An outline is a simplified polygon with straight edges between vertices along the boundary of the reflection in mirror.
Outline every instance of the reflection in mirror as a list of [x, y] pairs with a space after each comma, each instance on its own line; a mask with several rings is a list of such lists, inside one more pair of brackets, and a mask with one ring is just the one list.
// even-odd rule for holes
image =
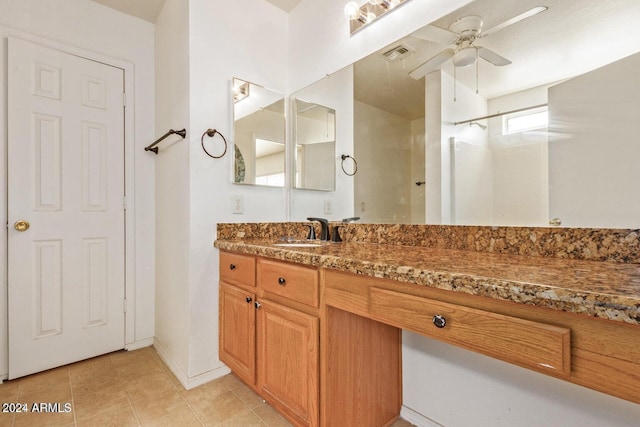
[[296, 151], [295, 156], [295, 188], [331, 191], [335, 190], [335, 110], [321, 105], [294, 98], [294, 123], [295, 129], [294, 134]]
[[637, 77], [640, 63], [640, 3], [636, 0], [601, 1], [591, 0], [546, 0], [547, 9], [535, 9], [540, 3], [532, 0], [477, 0], [354, 64], [354, 152], [360, 167], [355, 183], [354, 214], [366, 222], [492, 225], [608, 227], [638, 228], [640, 220], [640, 198], [636, 196], [636, 183], [640, 181], [640, 152], [635, 125], [640, 114], [640, 84]]
[[234, 78], [232, 92], [234, 106], [233, 110], [234, 130], [234, 143], [235, 153], [233, 182], [239, 184], [248, 184], [283, 187], [285, 183], [285, 125], [284, 98], [282, 94], [264, 88], [255, 84]]

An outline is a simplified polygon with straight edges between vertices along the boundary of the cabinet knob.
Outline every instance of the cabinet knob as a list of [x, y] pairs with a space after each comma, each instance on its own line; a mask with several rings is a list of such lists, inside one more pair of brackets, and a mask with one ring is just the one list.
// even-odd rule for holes
[[229, 268], [231, 269], [229, 270], [234, 270], [236, 269], [236, 265], [234, 264], [230, 264]]
[[285, 285], [286, 281], [283, 277], [279, 277], [278, 280], [278, 284], [281, 285]]
[[257, 309], [261, 308], [261, 303], [260, 303], [256, 301], [254, 304], [255, 308]]
[[252, 298], [248, 296], [247, 298], [246, 296], [246, 301], [247, 303], [251, 303], [252, 299]]
[[432, 320], [435, 326], [439, 328], [444, 328], [446, 325], [446, 319], [441, 315], [435, 315]]

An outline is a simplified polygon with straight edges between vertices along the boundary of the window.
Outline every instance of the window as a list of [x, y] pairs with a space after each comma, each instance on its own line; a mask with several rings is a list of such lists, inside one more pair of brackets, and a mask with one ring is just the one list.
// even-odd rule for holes
[[548, 110], [546, 106], [541, 108], [537, 108], [510, 114], [503, 116], [503, 134], [512, 134], [519, 133], [536, 129], [546, 128], [548, 125]]
[[284, 187], [285, 182], [285, 177], [284, 173], [279, 173], [275, 174], [260, 176], [256, 177], [256, 184], [259, 185], [271, 186]]

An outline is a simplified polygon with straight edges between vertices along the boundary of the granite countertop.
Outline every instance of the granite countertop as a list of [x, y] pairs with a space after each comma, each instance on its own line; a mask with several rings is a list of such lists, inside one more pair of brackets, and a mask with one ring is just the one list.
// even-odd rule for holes
[[593, 316], [626, 323], [640, 325], [640, 265], [485, 253], [448, 249], [347, 242], [339, 243], [323, 242], [317, 247], [278, 247], [273, 244], [282, 242], [266, 239], [251, 239], [247, 240], [216, 240], [215, 247], [220, 249], [375, 277], [391, 279], [402, 282], [544, 307]]

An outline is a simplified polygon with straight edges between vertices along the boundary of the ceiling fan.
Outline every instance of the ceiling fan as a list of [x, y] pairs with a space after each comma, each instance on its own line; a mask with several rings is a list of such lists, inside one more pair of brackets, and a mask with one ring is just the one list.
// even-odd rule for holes
[[544, 6], [539, 6], [522, 13], [487, 30], [483, 30], [483, 19], [478, 16], [468, 16], [457, 19], [446, 29], [437, 26], [429, 25], [413, 33], [412, 36], [442, 44], [453, 45], [434, 56], [409, 73], [414, 79], [419, 79], [436, 70], [450, 58], [455, 67], [464, 67], [476, 63], [479, 57], [496, 66], [508, 65], [512, 62], [487, 48], [475, 45], [476, 41], [548, 9]]

